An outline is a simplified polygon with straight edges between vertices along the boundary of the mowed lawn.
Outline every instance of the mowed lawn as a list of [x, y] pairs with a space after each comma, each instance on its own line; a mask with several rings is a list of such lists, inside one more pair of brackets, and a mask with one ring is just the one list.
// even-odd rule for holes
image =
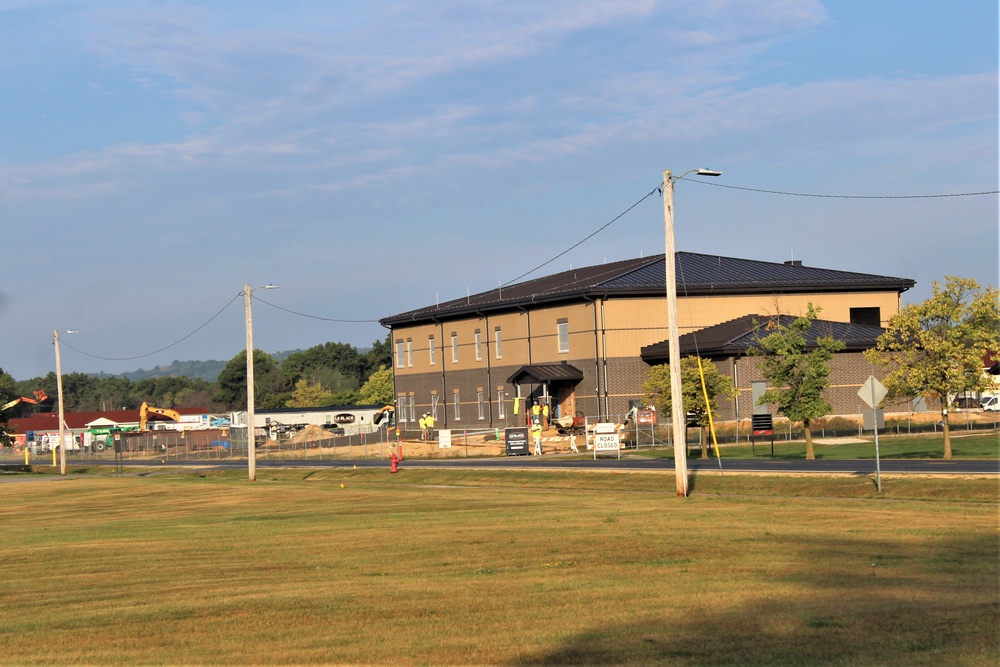
[[0, 661], [4, 664], [342, 664], [991, 665], [1000, 660], [1000, 544], [998, 540], [998, 492], [996, 479], [889, 478], [880, 498], [867, 478], [703, 476], [689, 499], [675, 498], [673, 474], [555, 473], [405, 470], [398, 476], [383, 470], [264, 471], [256, 484], [245, 481], [245, 473], [166, 472], [118, 478], [101, 472], [0, 483], [2, 542]]

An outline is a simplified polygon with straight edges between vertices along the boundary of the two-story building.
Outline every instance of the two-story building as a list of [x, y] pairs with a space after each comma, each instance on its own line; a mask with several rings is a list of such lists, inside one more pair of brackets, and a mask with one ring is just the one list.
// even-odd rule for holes
[[[666, 340], [667, 324], [665, 265], [663, 254], [574, 269], [394, 315], [380, 321], [391, 330], [398, 425], [413, 429], [422, 413], [433, 413], [440, 428], [497, 428], [524, 423], [524, 409], [534, 402], [547, 403], [554, 417], [582, 412], [592, 418], [615, 419], [629, 411], [630, 402], [639, 399], [646, 370], [657, 359], [643, 360], [643, 349]], [[869, 335], [899, 310], [902, 293], [916, 284], [910, 279], [809, 267], [797, 261], [778, 263], [681, 252], [676, 254], [679, 328], [682, 334], [694, 333], [753, 313], [761, 316], [805, 314], [809, 303], [820, 308], [823, 320], [869, 326]], [[847, 384], [867, 378], [841, 377]], [[845, 405], [835, 404], [835, 410], [851, 411]], [[738, 416], [738, 402], [728, 417]]]

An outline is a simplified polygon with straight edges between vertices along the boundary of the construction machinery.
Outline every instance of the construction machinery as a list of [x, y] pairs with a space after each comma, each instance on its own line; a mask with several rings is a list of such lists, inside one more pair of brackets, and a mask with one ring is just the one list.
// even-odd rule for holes
[[[380, 427], [384, 425], [391, 427], [395, 425], [395, 405], [386, 405], [376, 412], [373, 418], [373, 422], [375, 425]], [[384, 420], [386, 424], [382, 424]]]
[[586, 433], [587, 419], [582, 411], [578, 411], [575, 417], [569, 416], [553, 419], [552, 423], [556, 428], [560, 435], [581, 435]]
[[140, 407], [140, 416], [139, 427], [140, 431], [145, 431], [150, 420], [151, 416], [160, 416], [165, 417], [176, 422], [180, 422], [181, 416], [177, 411], [167, 408], [158, 407], [149, 405], [144, 401]]
[[32, 393], [35, 398], [23, 397], [25, 396], [19, 397], [7, 403], [0, 407], [0, 411], [5, 411], [14, 407], [22, 403], [36, 405], [47, 400], [48, 396], [43, 390], [37, 390]]

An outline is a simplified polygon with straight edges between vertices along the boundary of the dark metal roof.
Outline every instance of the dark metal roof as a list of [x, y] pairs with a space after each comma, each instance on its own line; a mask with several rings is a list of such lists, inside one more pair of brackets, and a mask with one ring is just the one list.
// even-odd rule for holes
[[[679, 339], [679, 351], [682, 357], [696, 355], [706, 358], [719, 358], [746, 354], [749, 348], [754, 347], [759, 339], [768, 335], [768, 327], [775, 324], [787, 326], [798, 318], [789, 315], [765, 316], [751, 314], [683, 335]], [[843, 351], [860, 351], [874, 347], [876, 340], [886, 330], [876, 326], [821, 320], [815, 320], [806, 335], [807, 348], [814, 348], [818, 338], [829, 336], [846, 343]], [[651, 365], [669, 361], [669, 348], [667, 340], [642, 347], [639, 354], [643, 360]]]
[[[452, 318], [547, 303], [599, 297], [665, 296], [665, 263], [663, 254], [645, 258], [637, 258], [566, 271], [383, 318], [379, 322], [384, 326]], [[876, 275], [694, 253], [678, 252], [676, 256], [679, 296], [741, 294], [858, 291], [904, 291], [916, 285], [912, 279]]]
[[569, 364], [561, 363], [559, 364], [539, 364], [522, 366], [507, 379], [508, 383], [514, 385], [527, 383], [534, 384], [541, 384], [556, 381], [569, 381], [578, 382], [583, 379], [583, 372]]

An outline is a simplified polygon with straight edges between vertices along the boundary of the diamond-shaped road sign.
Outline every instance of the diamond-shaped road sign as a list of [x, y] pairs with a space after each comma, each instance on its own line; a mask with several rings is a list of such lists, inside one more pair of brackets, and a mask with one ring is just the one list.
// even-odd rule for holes
[[870, 376], [865, 382], [858, 392], [858, 396], [871, 408], [876, 408], [887, 395], [888, 391], [874, 376]]

